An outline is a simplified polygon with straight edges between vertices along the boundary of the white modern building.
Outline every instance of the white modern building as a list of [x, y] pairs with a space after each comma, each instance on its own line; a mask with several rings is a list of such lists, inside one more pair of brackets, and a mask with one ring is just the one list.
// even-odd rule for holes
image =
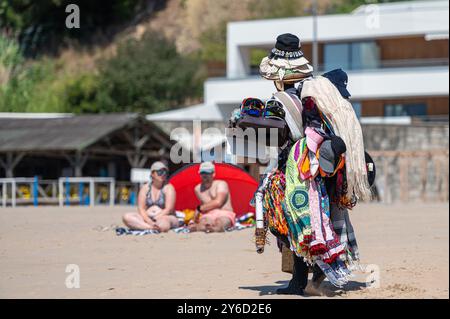
[[[349, 89], [354, 107], [363, 120], [367, 118], [415, 117], [431, 119], [436, 116], [448, 116], [449, 112], [449, 1], [409, 1], [403, 2], [361, 6], [349, 14], [327, 15], [317, 17], [318, 69], [314, 71], [318, 74], [337, 68], [343, 68], [349, 75]], [[313, 24], [313, 17], [291, 18], [234, 22], [229, 23], [227, 29], [227, 72], [225, 78], [209, 78], [204, 85], [204, 103], [182, 109], [149, 115], [148, 119], [155, 121], [170, 122], [200, 120], [210, 122], [226, 122], [234, 108], [238, 107], [243, 98], [251, 96], [266, 99], [275, 91], [273, 83], [261, 78], [257, 72], [257, 67], [250, 64], [252, 50], [270, 50], [274, 45], [277, 35], [284, 33], [294, 33], [301, 39], [303, 53], [312, 62]]]

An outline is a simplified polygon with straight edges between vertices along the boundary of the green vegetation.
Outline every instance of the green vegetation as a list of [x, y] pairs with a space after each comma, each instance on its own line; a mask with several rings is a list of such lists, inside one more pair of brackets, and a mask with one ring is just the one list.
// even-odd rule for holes
[[[80, 41], [87, 44], [100, 41], [103, 35], [113, 35], [115, 28], [131, 20], [139, 13], [148, 9], [163, 7], [166, 1], [160, 0], [151, 1], [139, 0], [114, 0], [102, 1], [80, 0], [75, 1], [71, 0], [0, 0], [0, 29], [12, 32], [20, 38], [21, 46], [26, 56], [34, 57], [42, 52], [47, 53], [57, 54], [59, 49], [64, 46], [67, 41]], [[83, 24], [81, 29], [69, 29], [64, 27], [67, 14], [65, 10], [66, 6], [73, 3], [80, 7], [80, 14]]]
[[[148, 31], [140, 40], [130, 40], [120, 45], [115, 56], [108, 60], [99, 62], [100, 67], [98, 73], [92, 73], [80, 72], [73, 74], [64, 71], [63, 65], [48, 58], [43, 58], [28, 64], [18, 63], [23, 60], [16, 50], [17, 45], [11, 44], [12, 48], [0, 52], [17, 52], [13, 56], [4, 54], [0, 55], [1, 69], [5, 69], [14, 61], [18, 61], [15, 65], [16, 71], [10, 77], [7, 82], [0, 87], [0, 112], [63, 112], [86, 113], [134, 111], [151, 113], [182, 105], [189, 99], [201, 96], [202, 81], [200, 64], [177, 53], [175, 46], [157, 34]], [[6, 42], [3, 38], [0, 43]]]
[[99, 77], [100, 81], [97, 102], [106, 111], [131, 111], [154, 112], [161, 111], [171, 107], [183, 105], [187, 98], [199, 97], [201, 95], [202, 81], [200, 74], [200, 67], [198, 63], [177, 53], [175, 46], [156, 33], [152, 32], [146, 32], [141, 40], [130, 40], [119, 46], [117, 55], [101, 64]]
[[226, 62], [226, 35], [227, 29], [225, 20], [213, 28], [208, 30], [201, 34], [200, 39], [201, 48], [200, 50], [200, 54], [202, 61], [208, 62], [209, 61], [215, 61]]
[[[226, 39], [227, 23], [232, 20], [263, 19], [307, 15], [312, 1], [300, 0], [229, 0], [222, 2], [208, 0], [180, 1], [173, 7], [173, 0], [118, 0], [102, 1], [80, 0], [0, 0], [0, 112], [63, 112], [86, 113], [133, 111], [149, 113], [161, 111], [197, 102], [201, 99], [206, 65], [223, 65], [226, 61]], [[318, 0], [319, 14], [348, 12], [363, 4], [370, 3], [393, 2], [390, 0]], [[81, 10], [81, 29], [68, 29], [64, 27], [66, 15], [64, 8], [71, 3], [77, 3]], [[136, 24], [158, 18], [155, 12], [164, 10], [166, 4], [169, 8], [159, 21], [158, 27], [144, 28], [147, 32], [138, 35], [130, 32]], [[260, 60], [269, 53], [261, 49], [253, 49], [250, 54], [251, 66], [258, 67]]]
[[306, 13], [305, 1], [299, 0], [279, 0], [275, 1], [267, 0], [252, 0], [249, 4], [249, 10], [254, 13], [252, 18], [261, 19], [268, 19], [289, 17], [293, 17], [305, 15]]
[[339, 3], [334, 7], [333, 12], [338, 13], [347, 13], [352, 11], [358, 7], [362, 5], [372, 4], [383, 3], [393, 2], [408, 1], [412, 1], [410, 0], [346, 0]]

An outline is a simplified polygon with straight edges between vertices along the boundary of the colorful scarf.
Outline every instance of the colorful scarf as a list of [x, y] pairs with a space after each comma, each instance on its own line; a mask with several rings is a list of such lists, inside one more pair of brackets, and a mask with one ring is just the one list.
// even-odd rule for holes
[[289, 230], [289, 234], [288, 238], [291, 246], [291, 250], [299, 257], [304, 257], [308, 260], [310, 259], [309, 250], [309, 245], [311, 241], [311, 228], [309, 206], [309, 195], [308, 191], [309, 185], [309, 181], [304, 181], [299, 178], [299, 173], [298, 166], [300, 158], [300, 154], [302, 154], [306, 146], [306, 141], [304, 137], [294, 144], [290, 151], [286, 165], [286, 182], [285, 199], [287, 208], [285, 215]]
[[345, 253], [345, 245], [340, 242], [339, 238], [336, 234], [330, 221], [329, 199], [326, 190], [325, 184], [322, 178], [319, 177], [311, 181], [309, 193], [310, 203], [310, 209], [312, 229], [312, 240], [310, 246], [310, 254], [316, 258], [314, 259], [320, 259], [327, 263], [331, 263], [336, 260], [337, 257]]
[[283, 172], [277, 169], [268, 179], [266, 191], [264, 195], [265, 218], [268, 222], [268, 226], [270, 230], [283, 235], [288, 235], [288, 226], [284, 215], [284, 211], [286, 211], [285, 198], [285, 189], [286, 183], [285, 176]]

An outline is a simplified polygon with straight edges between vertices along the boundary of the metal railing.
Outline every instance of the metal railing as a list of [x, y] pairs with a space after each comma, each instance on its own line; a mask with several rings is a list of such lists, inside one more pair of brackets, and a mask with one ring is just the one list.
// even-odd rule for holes
[[[92, 177], [62, 177], [57, 180], [40, 180], [37, 176], [33, 178], [20, 177], [12, 178], [0, 178], [1, 196], [1, 207], [5, 207], [9, 206], [15, 207], [19, 204], [26, 205], [58, 204], [61, 206], [75, 204], [94, 206], [95, 204], [106, 200], [110, 205], [114, 205], [117, 197], [122, 189], [116, 190], [116, 182], [114, 178]], [[132, 184], [121, 182], [121, 188], [126, 187], [129, 195], [135, 191]], [[78, 194], [73, 194], [71, 187], [74, 184], [78, 184]], [[109, 190], [105, 196], [104, 192], [105, 184], [108, 186]], [[89, 192], [85, 195], [85, 184], [87, 184]], [[129, 202], [134, 203], [135, 196], [131, 196]], [[99, 188], [95, 187], [100, 184]]]
[[20, 177], [18, 178], [0, 178], [1, 189], [2, 207], [6, 207], [8, 203], [8, 191], [10, 187], [11, 201], [10, 199], [11, 206], [15, 207], [19, 203], [30, 203], [37, 207], [38, 203], [56, 201], [57, 197], [57, 182], [53, 180], [40, 180], [36, 177], [32, 178], [26, 178]]
[[80, 184], [80, 189], [83, 189], [84, 183], [87, 183], [89, 186], [89, 206], [94, 207], [96, 199], [95, 192], [95, 183], [109, 184], [109, 205], [112, 206], [115, 204], [115, 179], [106, 177], [62, 177], [58, 179], [59, 199], [59, 206], [64, 206], [65, 203], [69, 203], [70, 193], [71, 192], [67, 192], [71, 183], [76, 183]]

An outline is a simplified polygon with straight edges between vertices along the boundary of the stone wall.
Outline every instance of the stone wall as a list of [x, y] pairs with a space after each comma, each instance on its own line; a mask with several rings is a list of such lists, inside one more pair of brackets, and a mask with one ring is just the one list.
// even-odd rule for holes
[[388, 203], [399, 201], [448, 201], [449, 181], [449, 128], [448, 124], [419, 124], [415, 125], [363, 125], [363, 131], [365, 147], [372, 156], [376, 164], [377, 176], [374, 190], [378, 195], [378, 200]]
[[378, 125], [368, 124], [362, 126], [364, 138], [365, 148], [368, 150], [423, 150], [448, 149], [449, 145], [449, 128], [448, 124], [437, 124], [433, 125], [429, 124], [397, 125]]

